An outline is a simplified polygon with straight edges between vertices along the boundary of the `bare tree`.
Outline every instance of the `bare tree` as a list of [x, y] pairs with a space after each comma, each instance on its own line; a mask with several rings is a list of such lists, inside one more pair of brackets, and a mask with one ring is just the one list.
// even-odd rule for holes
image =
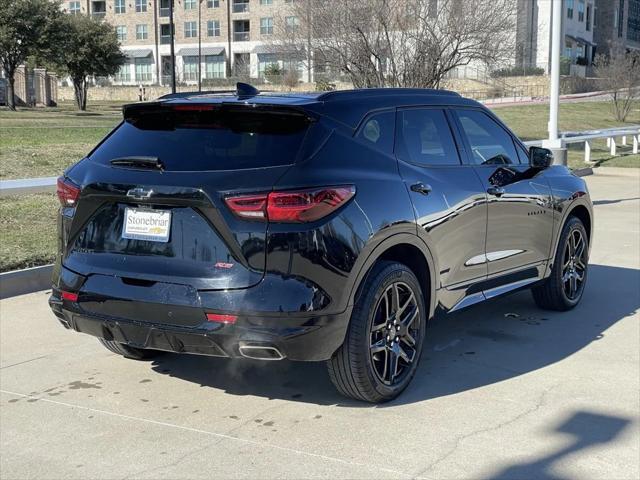
[[496, 64], [512, 53], [516, 8], [513, 0], [299, 0], [291, 7], [298, 22], [295, 32], [284, 22], [278, 22], [283, 27], [276, 29], [275, 41], [284, 44], [294, 44], [306, 49], [309, 56], [320, 57], [325, 67], [347, 76], [356, 87], [439, 87], [448, 72], [458, 67], [473, 63]]
[[627, 52], [621, 48], [612, 48], [609, 56], [601, 55], [597, 55], [595, 63], [595, 68], [596, 74], [599, 78], [599, 83], [601, 88], [611, 92], [613, 112], [617, 120], [623, 122], [625, 121], [631, 109], [635, 99], [640, 98], [640, 54], [636, 52]]

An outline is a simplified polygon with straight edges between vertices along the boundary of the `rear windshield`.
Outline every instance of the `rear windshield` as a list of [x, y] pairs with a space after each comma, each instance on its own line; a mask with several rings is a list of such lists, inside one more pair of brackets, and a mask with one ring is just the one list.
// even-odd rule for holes
[[167, 107], [142, 109], [126, 116], [125, 121], [89, 156], [92, 160], [107, 164], [113, 160], [134, 157], [156, 157], [168, 171], [198, 171], [246, 169], [285, 165], [294, 163], [309, 125], [308, 118], [296, 112], [260, 112], [216, 107], [212, 110], [173, 110]]

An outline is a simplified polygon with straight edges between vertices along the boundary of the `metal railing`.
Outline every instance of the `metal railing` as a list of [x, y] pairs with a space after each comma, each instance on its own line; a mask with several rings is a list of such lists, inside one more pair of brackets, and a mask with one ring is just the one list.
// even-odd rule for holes
[[[626, 146], [630, 140], [632, 147], [632, 154], [638, 154], [640, 141], [640, 125], [633, 125], [628, 127], [607, 129], [583, 132], [564, 132], [561, 137], [565, 144], [585, 143], [585, 162], [590, 163], [592, 141], [600, 139], [606, 139], [608, 147], [612, 156], [615, 156], [617, 152], [617, 139], [620, 139], [620, 145]], [[42, 178], [35, 178], [0, 181], [0, 197], [4, 197], [19, 194], [27, 194], [49, 192], [54, 192], [56, 188], [57, 177], [44, 177]], [[543, 139], [524, 142], [526, 146], [542, 146]]]
[[28, 194], [48, 192], [54, 192], [56, 189], [57, 177], [42, 177], [40, 178], [34, 178], [11, 180], [4, 180], [0, 181], [0, 197], [10, 196], [17, 194]]
[[[632, 153], [638, 155], [640, 139], [640, 125], [633, 125], [626, 127], [587, 131], [585, 132], [565, 132], [560, 136], [565, 145], [584, 143], [584, 160], [587, 164], [591, 163], [591, 158], [592, 142], [601, 139], [606, 139], [607, 146], [610, 150], [611, 156], [617, 156], [617, 140], [619, 137], [621, 146], [627, 146], [629, 140], [632, 145]], [[528, 146], [541, 146], [544, 140], [536, 140], [534, 141], [523, 142]]]

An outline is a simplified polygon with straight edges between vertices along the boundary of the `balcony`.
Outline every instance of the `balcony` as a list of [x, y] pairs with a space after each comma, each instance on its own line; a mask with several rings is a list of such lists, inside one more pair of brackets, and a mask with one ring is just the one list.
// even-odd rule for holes
[[240, 42], [245, 41], [250, 41], [250, 20], [237, 20], [233, 22], [233, 37], [234, 41]]
[[159, 4], [159, 16], [162, 17], [168, 17], [170, 14], [170, 5], [169, 0], [161, 0]]
[[238, 42], [243, 41], [249, 41], [250, 39], [250, 32], [234, 32], [233, 37], [234, 41]]
[[106, 12], [104, 11], [95, 11], [91, 13], [91, 17], [94, 19], [98, 20], [102, 19], [106, 16]]
[[234, 0], [232, 6], [232, 12], [235, 13], [248, 13], [249, 11], [249, 1], [247, 0]]

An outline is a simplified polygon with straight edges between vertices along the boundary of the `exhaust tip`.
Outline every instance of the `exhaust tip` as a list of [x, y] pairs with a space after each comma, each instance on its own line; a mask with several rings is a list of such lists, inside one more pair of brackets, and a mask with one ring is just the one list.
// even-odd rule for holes
[[239, 351], [242, 356], [246, 358], [257, 360], [265, 360], [270, 361], [277, 360], [281, 360], [285, 358], [283, 354], [275, 347], [271, 346], [257, 345], [239, 345]]

